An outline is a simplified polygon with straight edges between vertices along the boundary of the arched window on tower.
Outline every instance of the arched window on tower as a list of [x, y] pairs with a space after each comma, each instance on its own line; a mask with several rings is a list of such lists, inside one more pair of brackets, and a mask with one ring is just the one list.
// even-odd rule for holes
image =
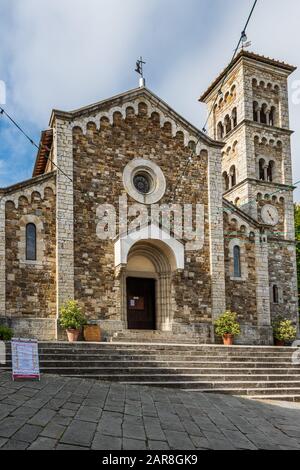
[[233, 249], [234, 268], [234, 277], [237, 278], [241, 278], [241, 252], [240, 247], [236, 245]]
[[275, 126], [276, 124], [276, 108], [273, 106], [272, 106], [270, 111], [269, 118], [269, 125], [271, 126]]
[[231, 123], [231, 119], [230, 119], [229, 115], [226, 115], [224, 122], [225, 126], [225, 133], [228, 134], [232, 129]]
[[32, 223], [28, 223], [26, 227], [26, 260], [31, 261], [36, 261], [37, 259], [37, 234], [36, 225]]
[[232, 166], [230, 170], [230, 179], [231, 187], [234, 187], [237, 183], [236, 173], [236, 169], [235, 166]]
[[259, 118], [258, 120], [258, 104], [257, 102], [253, 102], [253, 120], [256, 122], [258, 122]]
[[260, 122], [263, 124], [268, 124], [267, 121], [267, 105], [265, 104], [263, 104], [261, 109], [260, 116]]
[[279, 302], [279, 290], [277, 285], [273, 285], [273, 289], [271, 290], [273, 290], [272, 295], [273, 293], [273, 302], [274, 304], [278, 304]]
[[224, 136], [224, 128], [222, 122], [219, 122], [217, 126], [217, 139], [222, 140]]
[[269, 182], [273, 182], [274, 174], [274, 162], [272, 161], [270, 161], [267, 169], [267, 179]]
[[261, 181], [265, 181], [266, 177], [265, 176], [265, 161], [264, 159], [260, 159], [259, 162], [259, 178]]
[[223, 176], [223, 190], [224, 192], [229, 190], [229, 177], [226, 171], [225, 173], [224, 171]]
[[232, 111], [232, 123], [234, 129], [237, 125], [237, 108], [235, 107]]

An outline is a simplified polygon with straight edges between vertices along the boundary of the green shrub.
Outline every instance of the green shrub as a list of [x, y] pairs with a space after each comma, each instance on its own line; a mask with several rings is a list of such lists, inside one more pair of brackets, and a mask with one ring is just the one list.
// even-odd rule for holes
[[274, 321], [273, 328], [274, 338], [279, 341], [290, 342], [294, 341], [295, 340], [297, 335], [297, 331], [296, 327], [294, 327], [291, 321], [286, 319], [281, 319], [275, 322]]
[[0, 340], [3, 341], [9, 341], [12, 339], [14, 332], [13, 334], [13, 330], [8, 327], [1, 325], [0, 326]]
[[62, 328], [66, 330], [78, 330], [82, 328], [87, 322], [85, 317], [77, 301], [71, 300], [63, 305], [60, 311], [59, 323]]
[[229, 311], [227, 311], [219, 317], [214, 323], [216, 335], [220, 337], [224, 337], [227, 333], [234, 336], [238, 336], [239, 335], [241, 331], [240, 326], [237, 320], [237, 314], [233, 312]]

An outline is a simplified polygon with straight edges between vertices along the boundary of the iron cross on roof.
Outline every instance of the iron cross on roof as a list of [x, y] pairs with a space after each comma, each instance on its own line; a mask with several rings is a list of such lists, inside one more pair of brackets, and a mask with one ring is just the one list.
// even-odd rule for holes
[[136, 65], [136, 67], [135, 72], [137, 72], [143, 79], [144, 77], [143, 69], [143, 65], [147, 64], [146, 63], [146, 62], [142, 60], [144, 59], [141, 57], [137, 60]]

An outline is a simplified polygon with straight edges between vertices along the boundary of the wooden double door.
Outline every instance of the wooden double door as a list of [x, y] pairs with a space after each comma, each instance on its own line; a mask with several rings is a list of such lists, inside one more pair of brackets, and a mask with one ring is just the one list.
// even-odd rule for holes
[[137, 330], [156, 330], [156, 283], [155, 279], [127, 277], [127, 309], [128, 329]]

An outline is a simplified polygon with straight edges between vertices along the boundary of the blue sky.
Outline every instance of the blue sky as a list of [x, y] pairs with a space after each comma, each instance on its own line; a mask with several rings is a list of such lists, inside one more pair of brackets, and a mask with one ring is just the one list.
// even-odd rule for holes
[[[69, 110], [92, 103], [137, 86], [138, 79], [134, 72], [135, 59], [142, 54], [147, 61], [146, 72], [147, 86], [198, 127], [202, 129], [207, 109], [196, 100], [230, 59], [232, 53], [252, 4], [254, 0], [125, 0], [0, 0], [0, 79], [5, 81], [7, 88], [7, 102], [5, 108], [38, 141], [41, 130], [47, 128], [51, 109], [56, 108]], [[247, 33], [252, 42], [251, 50], [300, 66], [300, 37], [299, 33], [300, 15], [300, 2], [296, 0], [260, 0]], [[0, 121], [0, 187], [6, 186], [31, 177], [36, 150], [1, 116]], [[296, 71], [290, 81], [291, 97], [291, 128], [296, 131], [293, 137], [294, 182], [300, 180], [300, 98], [299, 94], [292, 87], [300, 87], [300, 71]], [[300, 200], [300, 188], [295, 192], [296, 200]]]

